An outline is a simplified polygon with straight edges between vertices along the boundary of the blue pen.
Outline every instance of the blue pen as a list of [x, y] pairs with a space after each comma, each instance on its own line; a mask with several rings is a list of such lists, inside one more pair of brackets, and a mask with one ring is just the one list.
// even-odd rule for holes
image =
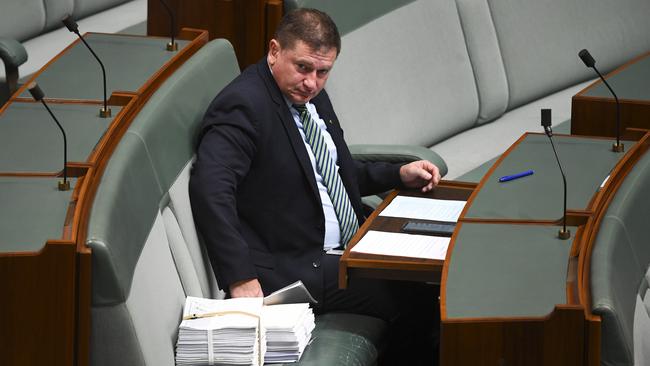
[[534, 174], [534, 171], [532, 170], [528, 170], [523, 172], [511, 175], [507, 175], [500, 178], [499, 177], [499, 182], [505, 182], [513, 180], [527, 176]]

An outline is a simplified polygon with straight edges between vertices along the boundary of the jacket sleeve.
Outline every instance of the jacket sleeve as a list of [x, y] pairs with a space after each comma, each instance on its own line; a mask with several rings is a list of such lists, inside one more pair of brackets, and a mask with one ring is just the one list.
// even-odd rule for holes
[[354, 162], [357, 172], [357, 182], [358, 180], [360, 194], [364, 196], [376, 194], [397, 188], [403, 188], [399, 173], [400, 167], [404, 164], [399, 164], [379, 162], [363, 162], [356, 160]]
[[197, 151], [197, 157], [190, 176], [189, 192], [194, 218], [205, 244], [219, 284], [221, 288], [227, 290], [232, 283], [257, 277], [256, 269], [251, 260], [249, 248], [240, 231], [241, 225], [237, 210], [237, 187], [248, 172], [256, 150], [256, 129], [245, 109], [236, 106], [227, 110], [219, 110], [211, 107], [206, 114]]

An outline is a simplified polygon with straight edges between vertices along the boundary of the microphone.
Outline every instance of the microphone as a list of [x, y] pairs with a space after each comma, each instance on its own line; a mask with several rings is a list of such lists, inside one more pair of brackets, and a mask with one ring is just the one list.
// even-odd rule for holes
[[62, 21], [63, 23], [69, 31], [76, 34], [88, 49], [98, 62], [102, 70], [103, 78], [103, 91], [104, 95], [103, 102], [103, 108], [100, 109], [100, 117], [106, 118], [111, 116], [111, 109], [107, 107], [106, 84], [106, 74], [104, 66], [102, 62], [82, 36], [81, 36], [79, 32], [77, 23], [73, 20], [71, 15], [67, 15]]
[[587, 67], [595, 69], [594, 70], [614, 97], [616, 104], [616, 132], [615, 130], [616, 141], [612, 147], [612, 151], [617, 152], [624, 152], [624, 145], [620, 141], [620, 104], [619, 100], [617, 96], [606, 80], [595, 66], [595, 61], [587, 49], [582, 49], [578, 54], [579, 57]]
[[167, 45], [166, 47], [167, 51], [177, 51], [178, 49], [178, 43], [176, 43], [174, 39], [175, 27], [175, 19], [172, 11], [165, 1], [164, 0], [160, 0], [160, 2], [164, 7], [169, 15], [170, 19], [170, 34], [171, 40]]
[[563, 179], [564, 195], [563, 220], [563, 226], [558, 233], [558, 237], [563, 240], [569, 239], [571, 235], [569, 229], [568, 231], [566, 227], [567, 211], [567, 187], [566, 178], [561, 164], [556, 151], [552, 137], [553, 135], [551, 125], [551, 109], [541, 109], [541, 125], [543, 126], [544, 130], [550, 141], [554, 153]]
[[28, 86], [29, 91], [35, 101], [40, 101], [44, 106], [60, 130], [63, 136], [64, 147], [64, 151], [63, 158], [64, 156], [63, 169], [63, 181], [58, 181], [58, 189], [61, 191], [66, 191], [70, 189], [70, 184], [67, 178], [67, 142], [66, 133], [57, 119], [46, 103], [44, 99], [44, 93], [40, 88], [35, 82], [31, 82]]

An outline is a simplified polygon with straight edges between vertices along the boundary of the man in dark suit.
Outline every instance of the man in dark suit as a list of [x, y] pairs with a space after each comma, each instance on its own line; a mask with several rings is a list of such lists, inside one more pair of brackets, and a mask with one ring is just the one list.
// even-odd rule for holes
[[380, 163], [361, 163], [352, 159], [327, 93], [323, 89], [340, 50], [340, 36], [332, 20], [324, 13], [311, 9], [299, 9], [286, 15], [270, 43], [267, 57], [249, 67], [218, 94], [206, 112], [200, 133], [197, 157], [190, 180], [190, 196], [195, 219], [208, 250], [219, 285], [233, 297], [262, 296], [300, 279], [319, 302], [315, 312], [348, 311], [378, 316], [392, 322], [400, 312], [400, 299], [396, 299], [396, 286], [386, 281], [360, 281], [346, 290], [337, 289], [339, 256], [325, 254], [328, 249], [344, 246], [364, 219], [360, 197], [399, 187], [420, 188], [424, 191], [432, 190], [440, 178], [438, 168], [426, 160], [403, 165]]

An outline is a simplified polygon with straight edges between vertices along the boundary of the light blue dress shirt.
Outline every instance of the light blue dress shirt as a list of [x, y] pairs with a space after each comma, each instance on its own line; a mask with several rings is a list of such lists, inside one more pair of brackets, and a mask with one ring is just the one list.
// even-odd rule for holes
[[[311, 148], [306, 139], [302, 124], [300, 120], [299, 112], [295, 109], [289, 101], [285, 99], [289, 107], [304, 143], [311, 162], [322, 204], [325, 220], [325, 226], [324, 251], [340, 246], [340, 229], [339, 222], [326, 186], [324, 185], [323, 180], [317, 169], [315, 159]], [[326, 143], [330, 155], [335, 162], [337, 162], [337, 153], [336, 146], [326, 128], [326, 124], [320, 117], [313, 104], [307, 102], [306, 106], [312, 118], [320, 129]], [[337, 173], [339, 168], [335, 163]]]

